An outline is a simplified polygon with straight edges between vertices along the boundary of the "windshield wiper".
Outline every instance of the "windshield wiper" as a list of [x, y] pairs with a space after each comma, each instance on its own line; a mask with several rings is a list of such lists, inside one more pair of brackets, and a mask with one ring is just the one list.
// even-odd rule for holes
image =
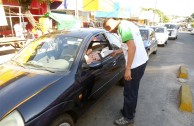
[[43, 67], [43, 66], [34, 62], [28, 62], [23, 65], [29, 65], [35, 67]]
[[42, 67], [37, 69], [38, 70], [42, 70], [47, 71], [53, 73], [55, 73], [55, 71], [53, 71], [45, 67]]
[[11, 60], [12, 62], [19, 66], [23, 68], [25, 68], [25, 66], [21, 63], [18, 62], [14, 60]]

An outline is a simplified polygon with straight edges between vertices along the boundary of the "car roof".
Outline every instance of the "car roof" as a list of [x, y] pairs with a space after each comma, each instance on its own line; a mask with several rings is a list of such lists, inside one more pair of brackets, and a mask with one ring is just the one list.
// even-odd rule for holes
[[139, 28], [139, 30], [151, 30], [152, 29], [153, 31], [153, 28], [148, 27], [146, 28]]
[[77, 29], [67, 30], [62, 30], [54, 32], [49, 33], [43, 36], [48, 36], [53, 35], [55, 36], [62, 35], [74, 37], [80, 38], [84, 38], [88, 36], [88, 35], [92, 35], [103, 32], [106, 32], [106, 30], [97, 28], [81, 28]]
[[178, 25], [175, 23], [166, 23], [163, 25]]
[[156, 26], [158, 27], [154, 27], [157, 28], [167, 28], [164, 26]]

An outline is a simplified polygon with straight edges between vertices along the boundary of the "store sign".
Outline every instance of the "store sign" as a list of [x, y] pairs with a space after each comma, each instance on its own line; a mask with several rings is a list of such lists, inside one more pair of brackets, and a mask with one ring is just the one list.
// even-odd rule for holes
[[1, 16], [0, 26], [4, 26], [8, 25], [7, 22], [5, 15], [5, 12], [3, 7], [2, 0], [0, 0], [0, 18]]
[[99, 11], [112, 12], [114, 9], [114, 2], [113, 2], [109, 0], [83, 0], [83, 10], [88, 11]]
[[107, 17], [122, 18], [130, 18], [131, 16], [131, 7], [127, 5], [123, 5], [123, 3], [121, 2], [115, 2], [114, 5], [114, 10], [112, 12], [98, 11], [94, 14], [96, 14], [95, 17], [102, 17], [107, 18]]

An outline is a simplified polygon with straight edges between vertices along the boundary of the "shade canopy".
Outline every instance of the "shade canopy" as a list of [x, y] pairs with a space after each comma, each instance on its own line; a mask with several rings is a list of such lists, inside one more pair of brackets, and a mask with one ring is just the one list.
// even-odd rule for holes
[[63, 29], [67, 30], [79, 28], [81, 27], [81, 22], [72, 15], [65, 14], [61, 13], [56, 13], [50, 12], [46, 14], [48, 15], [48, 16], [57, 22], [58, 22], [57, 29], [60, 30], [65, 30]]

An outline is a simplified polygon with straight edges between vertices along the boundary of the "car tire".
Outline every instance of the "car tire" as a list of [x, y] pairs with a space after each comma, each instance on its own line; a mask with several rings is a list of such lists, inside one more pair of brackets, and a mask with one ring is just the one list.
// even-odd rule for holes
[[52, 126], [75, 126], [74, 122], [71, 116], [67, 114], [64, 114], [64, 115], [57, 117], [51, 125]]
[[167, 40], [165, 43], [166, 44], [168, 44]]
[[160, 46], [165, 47], [165, 43]]
[[153, 53], [153, 54], [157, 54], [157, 48]]

